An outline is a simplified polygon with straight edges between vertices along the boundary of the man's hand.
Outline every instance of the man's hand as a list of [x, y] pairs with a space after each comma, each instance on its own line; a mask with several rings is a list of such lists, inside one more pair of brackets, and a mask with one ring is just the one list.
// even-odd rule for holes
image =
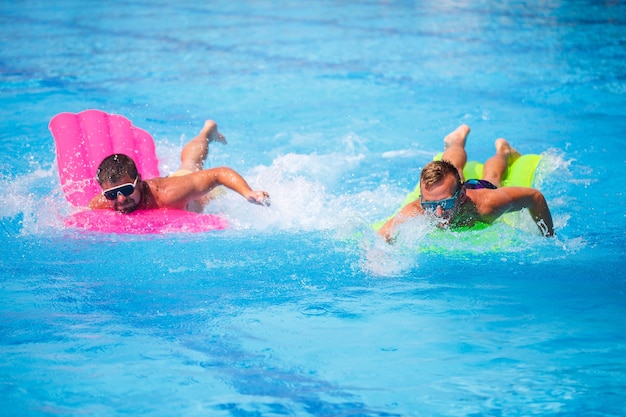
[[269, 207], [271, 202], [270, 197], [268, 193], [264, 191], [251, 191], [247, 196], [247, 200], [251, 203], [264, 206]]

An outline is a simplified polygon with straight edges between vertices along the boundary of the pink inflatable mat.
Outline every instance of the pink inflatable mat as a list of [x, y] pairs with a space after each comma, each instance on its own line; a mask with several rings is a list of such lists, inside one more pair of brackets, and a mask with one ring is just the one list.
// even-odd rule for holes
[[[135, 126], [126, 118], [120, 115], [106, 113], [99, 110], [87, 110], [77, 113], [59, 113], [50, 120], [49, 128], [55, 141], [57, 161], [61, 186], [67, 200], [75, 207], [87, 207], [92, 198], [102, 191], [95, 178], [97, 167], [104, 158], [114, 153], [123, 153], [133, 158], [142, 177], [146, 179], [159, 177], [158, 161], [153, 140], [149, 133]], [[182, 232], [199, 232], [226, 228], [226, 221], [218, 216], [200, 214], [176, 210], [154, 210], [123, 214], [107, 210], [89, 210], [73, 214], [65, 222], [66, 226], [110, 233], [129, 233], [140, 234]]]

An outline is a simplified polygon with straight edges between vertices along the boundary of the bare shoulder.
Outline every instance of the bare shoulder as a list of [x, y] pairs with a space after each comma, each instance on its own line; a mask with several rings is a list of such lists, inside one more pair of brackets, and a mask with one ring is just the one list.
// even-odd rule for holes
[[485, 220], [489, 220], [490, 217], [495, 214], [496, 218], [501, 209], [509, 205], [513, 198], [505, 188], [500, 188], [496, 189], [471, 189], [466, 191], [467, 195], [474, 205], [476, 211], [479, 216], [485, 217]]
[[503, 187], [494, 190], [490, 189], [486, 189], [472, 190], [472, 198], [476, 205], [477, 210], [480, 215], [489, 218], [495, 218], [508, 211], [513, 210], [518, 210], [527, 205], [529, 201], [541, 193], [537, 190], [532, 188], [522, 187]]
[[397, 225], [405, 222], [412, 218], [424, 213], [423, 209], [420, 204], [418, 199], [416, 201], [406, 204], [398, 213], [387, 220], [383, 226], [379, 229], [378, 233], [383, 236], [389, 242], [392, 236], [393, 230], [395, 227]]
[[542, 193], [538, 190], [533, 188], [525, 187], [502, 187], [494, 191], [499, 191], [498, 195], [499, 194], [504, 194], [511, 198], [515, 200], [523, 198], [532, 197]]
[[399, 215], [406, 217], [414, 217], [420, 215], [424, 213], [424, 211], [418, 199], [404, 206], [398, 214]]
[[173, 182], [175, 183], [174, 179], [180, 177], [160, 177], [156, 178], [152, 178], [144, 181], [151, 190], [157, 190], [164, 187]]
[[152, 178], [144, 181], [146, 185], [148, 193], [152, 198], [156, 199], [156, 201], [160, 201], [164, 199], [169, 199], [172, 194], [176, 189], [180, 188], [180, 184], [184, 184], [184, 176], [171, 176], [165, 177]]

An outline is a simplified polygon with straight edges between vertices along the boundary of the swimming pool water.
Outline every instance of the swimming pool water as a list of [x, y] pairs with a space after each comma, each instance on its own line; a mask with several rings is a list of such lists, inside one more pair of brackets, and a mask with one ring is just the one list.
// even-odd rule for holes
[[[430, 416], [623, 415], [625, 390], [625, 199], [621, 184], [624, 157], [626, 6], [621, 2], [358, 1], [276, 2], [117, 1], [90, 3], [63, 1], [0, 3], [0, 103], [0, 237], [0, 399], [4, 416], [46, 416], [51, 415], [248, 416], [307, 415]], [[216, 233], [151, 236], [105, 235], [63, 228], [63, 218], [71, 212], [59, 186], [54, 144], [46, 125], [56, 113], [90, 108], [122, 114], [153, 135], [164, 174], [176, 170], [181, 146], [197, 132], [206, 118], [215, 119], [230, 143], [212, 146], [207, 166], [229, 165], [243, 174], [254, 188], [266, 190], [273, 196], [270, 209], [251, 205], [229, 192], [206, 209], [225, 216], [233, 227]], [[483, 231], [441, 234], [419, 219], [406, 225], [398, 244], [388, 247], [369, 229], [371, 224], [392, 214], [416, 181], [422, 166], [441, 150], [443, 136], [463, 122], [473, 127], [468, 143], [469, 158], [484, 161], [492, 152], [495, 138], [507, 137], [519, 151], [544, 155], [535, 183], [551, 206], [558, 237], [542, 239], [524, 212], [515, 228], [501, 222]]]

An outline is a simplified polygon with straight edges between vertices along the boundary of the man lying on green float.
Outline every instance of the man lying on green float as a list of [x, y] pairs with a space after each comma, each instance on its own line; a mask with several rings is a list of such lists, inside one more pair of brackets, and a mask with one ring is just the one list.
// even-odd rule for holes
[[[553, 236], [554, 232], [551, 214], [543, 194], [530, 186], [540, 155], [521, 155], [503, 138], [495, 140], [496, 154], [488, 159], [482, 167], [482, 175], [475, 166], [466, 166], [467, 158], [465, 143], [470, 131], [469, 125], [461, 125], [444, 138], [444, 151], [440, 159], [428, 163], [421, 172], [419, 184], [415, 191], [408, 196], [402, 209], [382, 224], [375, 225], [379, 232], [389, 243], [393, 242], [398, 225], [420, 215], [432, 215], [437, 217], [439, 227], [471, 227], [478, 223], [490, 224], [505, 213], [527, 209], [544, 237]], [[506, 180], [517, 164], [532, 165], [522, 170], [531, 173], [523, 178], [510, 178]], [[464, 179], [471, 175], [475, 175], [481, 179]]]

